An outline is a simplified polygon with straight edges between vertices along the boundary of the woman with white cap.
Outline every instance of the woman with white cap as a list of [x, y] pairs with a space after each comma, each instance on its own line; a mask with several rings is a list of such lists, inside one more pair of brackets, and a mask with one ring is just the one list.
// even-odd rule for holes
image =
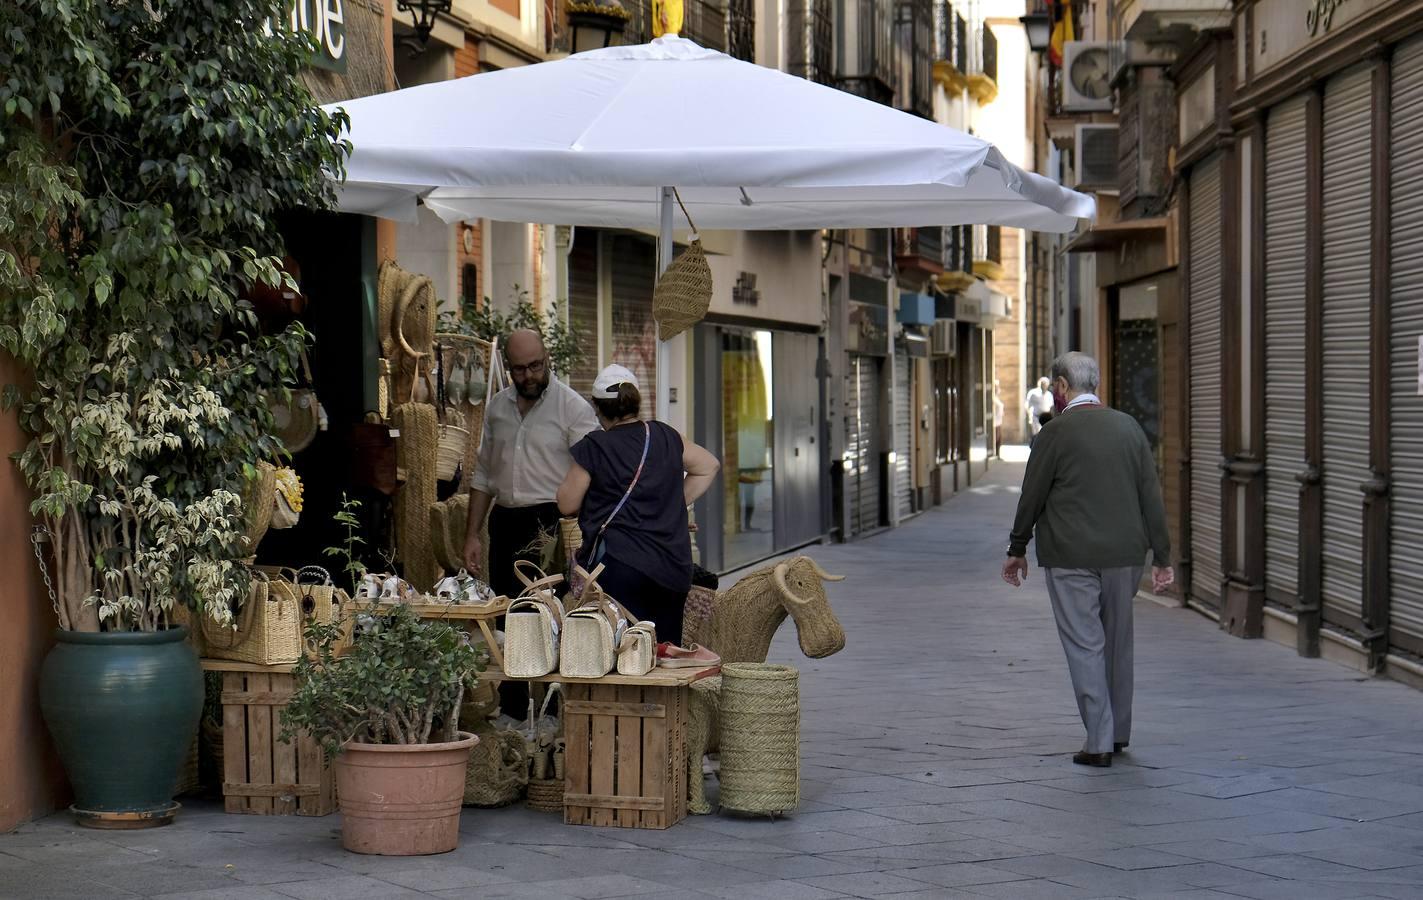
[[721, 466], [713, 455], [664, 423], [640, 421], [641, 397], [636, 376], [622, 365], [609, 365], [595, 378], [591, 399], [604, 430], [590, 433], [570, 450], [575, 461], [556, 497], [561, 512], [567, 516], [578, 514], [584, 541], [578, 560], [588, 570], [604, 565], [598, 584], [639, 618], [655, 621], [661, 640], [681, 642], [683, 605], [691, 586], [692, 561], [686, 507], [706, 493]]

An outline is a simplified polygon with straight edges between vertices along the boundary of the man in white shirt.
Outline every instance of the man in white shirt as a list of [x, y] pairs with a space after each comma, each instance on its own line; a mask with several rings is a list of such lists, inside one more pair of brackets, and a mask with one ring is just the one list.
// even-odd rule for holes
[[[494, 395], [486, 412], [476, 472], [472, 480], [465, 550], [466, 565], [471, 572], [477, 572], [488, 551], [488, 582], [496, 592], [514, 598], [521, 589], [513, 569], [516, 559], [537, 560], [537, 554], [524, 552], [542, 532], [557, 534], [559, 514], [555, 495], [573, 464], [570, 448], [599, 426], [592, 404], [567, 385], [551, 378], [547, 352], [538, 333], [524, 329], [510, 335], [504, 351], [513, 385]], [[489, 518], [489, 548], [484, 547], [479, 534], [487, 514]]]
[[1028, 392], [1024, 405], [1030, 420], [1031, 435], [1035, 438], [1043, 426], [1039, 419], [1042, 414], [1053, 412], [1054, 404], [1048, 377], [1041, 377], [1038, 381], [1037, 387]]

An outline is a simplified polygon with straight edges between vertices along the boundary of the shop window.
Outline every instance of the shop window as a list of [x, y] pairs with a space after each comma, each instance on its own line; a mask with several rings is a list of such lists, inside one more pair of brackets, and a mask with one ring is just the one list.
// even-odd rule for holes
[[773, 465], [774, 454], [772, 333], [765, 331], [748, 332], [728, 331], [722, 333], [722, 402], [725, 503], [724, 532], [724, 567], [729, 569], [770, 556], [774, 552]]

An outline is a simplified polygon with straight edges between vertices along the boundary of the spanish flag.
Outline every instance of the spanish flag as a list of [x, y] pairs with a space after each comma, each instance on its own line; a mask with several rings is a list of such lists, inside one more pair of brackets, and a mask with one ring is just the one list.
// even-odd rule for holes
[[1073, 24], [1072, 5], [1070, 1], [1059, 0], [1052, 4], [1057, 17], [1051, 36], [1049, 50], [1049, 58], [1053, 65], [1061, 67], [1063, 63], [1063, 51], [1065, 43], [1076, 39]]
[[684, 14], [683, 0], [653, 0], [652, 6], [653, 20], [653, 34], [655, 38], [670, 34], [679, 35], [683, 26]]

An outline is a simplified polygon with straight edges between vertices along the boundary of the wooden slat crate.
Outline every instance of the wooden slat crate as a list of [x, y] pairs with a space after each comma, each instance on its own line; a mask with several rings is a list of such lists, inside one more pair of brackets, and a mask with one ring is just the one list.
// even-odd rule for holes
[[685, 818], [687, 811], [687, 691], [684, 687], [566, 683], [563, 709], [566, 744], [564, 814], [567, 824], [664, 829]]
[[282, 727], [280, 711], [294, 691], [293, 675], [280, 673], [224, 671], [222, 700], [223, 716], [224, 781], [223, 794], [227, 813], [324, 816], [336, 810], [334, 776], [318, 742], [305, 735], [288, 744], [277, 739]]

